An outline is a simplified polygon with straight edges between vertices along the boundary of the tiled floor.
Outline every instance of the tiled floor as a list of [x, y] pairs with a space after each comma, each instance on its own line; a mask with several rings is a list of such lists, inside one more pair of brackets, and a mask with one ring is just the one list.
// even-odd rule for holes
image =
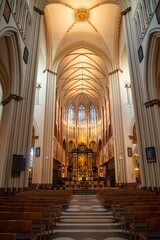
[[64, 211], [60, 220], [56, 225], [54, 232], [49, 240], [55, 239], [56, 240], [116, 240], [129, 239], [129, 234], [124, 234], [115, 221], [112, 215], [112, 212], [106, 210], [101, 203], [97, 200], [95, 195], [74, 195], [72, 200], [68, 208]]

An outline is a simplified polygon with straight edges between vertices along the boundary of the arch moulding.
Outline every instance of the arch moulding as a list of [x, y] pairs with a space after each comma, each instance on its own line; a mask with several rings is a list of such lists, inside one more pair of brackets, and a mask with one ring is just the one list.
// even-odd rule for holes
[[0, 38], [5, 38], [7, 39], [8, 47], [9, 45], [8, 50], [10, 54], [10, 63], [12, 67], [11, 70], [11, 76], [8, 77], [7, 81], [9, 80], [7, 92], [6, 94], [10, 94], [11, 93], [20, 96], [22, 89], [22, 85], [21, 81], [23, 73], [23, 66], [22, 57], [22, 53], [20, 40], [17, 31], [17, 29], [9, 27], [10, 28], [6, 28], [1, 32], [0, 33]]
[[158, 30], [154, 30], [154, 32], [152, 32], [149, 38], [147, 46], [148, 51], [146, 57], [145, 67], [145, 71], [144, 72], [146, 73], [145, 82], [146, 93], [145, 100], [149, 102], [155, 99], [158, 99], [158, 78], [157, 74], [158, 68], [157, 61], [159, 53], [160, 41], [160, 31]]

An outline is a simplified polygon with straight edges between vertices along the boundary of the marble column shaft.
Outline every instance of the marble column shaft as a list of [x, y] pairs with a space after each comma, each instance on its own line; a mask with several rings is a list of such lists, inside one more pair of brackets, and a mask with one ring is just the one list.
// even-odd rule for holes
[[47, 80], [46, 93], [45, 112], [44, 130], [43, 149], [42, 176], [42, 183], [51, 184], [53, 179], [53, 161], [54, 141], [54, 136], [55, 116], [55, 111], [56, 91], [56, 77], [54, 72], [48, 71], [47, 74]]
[[[160, 170], [159, 163], [147, 163], [145, 148], [151, 146], [157, 146], [157, 151], [160, 155], [159, 147], [156, 140], [157, 136], [157, 133], [154, 115], [157, 113], [153, 111], [154, 107], [146, 110], [145, 104], [145, 84], [144, 84], [146, 80], [144, 75], [141, 71], [141, 64], [139, 61], [137, 52], [139, 47], [135, 44], [136, 42], [136, 36], [134, 35], [135, 31], [133, 23], [131, 17], [131, 12], [128, 11], [123, 17], [123, 21], [126, 43], [130, 71], [131, 81], [131, 86], [135, 116], [136, 124], [136, 128], [138, 143], [138, 147], [140, 166], [141, 181], [142, 185], [148, 187], [160, 186], [160, 181], [157, 176], [160, 174]], [[145, 49], [142, 50], [145, 51]]]
[[[112, 112], [111, 110], [112, 115], [113, 125], [113, 133], [115, 141], [114, 151], [115, 155], [114, 154], [115, 160], [115, 164], [116, 178], [116, 182], [118, 178], [118, 174], [120, 174], [121, 179], [121, 183], [126, 183], [126, 178], [125, 165], [126, 167], [125, 160], [125, 152], [124, 141], [123, 124], [121, 96], [120, 90], [120, 86], [119, 69], [117, 69], [111, 73], [109, 73], [110, 88], [111, 100], [111, 104]], [[120, 156], [122, 157], [121, 162], [121, 163], [118, 161]]]

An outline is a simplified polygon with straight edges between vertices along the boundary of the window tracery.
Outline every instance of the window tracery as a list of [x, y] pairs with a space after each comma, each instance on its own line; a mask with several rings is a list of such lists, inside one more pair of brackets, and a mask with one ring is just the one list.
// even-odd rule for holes
[[95, 108], [93, 104], [90, 105], [89, 114], [89, 123], [92, 124], [96, 122], [96, 113]]
[[75, 113], [73, 104], [71, 104], [69, 108], [68, 115], [68, 120], [70, 124], [74, 124], [75, 118]]
[[85, 124], [86, 120], [85, 112], [85, 108], [84, 105], [81, 104], [79, 107], [78, 114], [78, 124]]

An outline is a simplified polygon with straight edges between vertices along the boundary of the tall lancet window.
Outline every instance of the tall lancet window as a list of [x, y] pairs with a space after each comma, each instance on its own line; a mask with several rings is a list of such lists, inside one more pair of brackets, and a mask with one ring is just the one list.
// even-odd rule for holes
[[79, 107], [78, 116], [78, 124], [85, 124], [86, 120], [85, 113], [85, 109], [84, 105], [80, 105]]
[[74, 115], [75, 117], [74, 107], [72, 103], [69, 108], [68, 115], [68, 120], [70, 124], [74, 124], [74, 117], [75, 119]]
[[90, 107], [90, 111], [89, 115], [90, 117], [89, 122], [90, 124], [94, 124], [96, 121], [96, 113], [95, 108], [93, 104], [91, 104]]
[[67, 119], [67, 110], [65, 106], [63, 113], [63, 119], [66, 123]]

